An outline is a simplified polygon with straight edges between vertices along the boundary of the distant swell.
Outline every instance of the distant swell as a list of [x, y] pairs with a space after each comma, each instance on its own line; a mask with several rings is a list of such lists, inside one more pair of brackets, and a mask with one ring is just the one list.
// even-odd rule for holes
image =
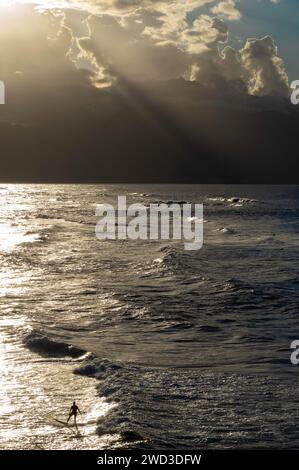
[[215, 204], [215, 205], [223, 203], [228, 203], [240, 206], [242, 206], [246, 204], [255, 204], [259, 202], [255, 199], [246, 198], [240, 197], [209, 197], [208, 200], [209, 201]]

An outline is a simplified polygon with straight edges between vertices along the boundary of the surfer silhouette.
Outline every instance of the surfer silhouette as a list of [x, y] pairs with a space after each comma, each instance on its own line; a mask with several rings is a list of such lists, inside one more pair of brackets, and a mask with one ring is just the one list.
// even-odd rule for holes
[[78, 406], [77, 407], [75, 400], [70, 408], [69, 415], [69, 416], [67, 420], [67, 424], [68, 423], [71, 417], [74, 416], [74, 422], [77, 429], [77, 427], [76, 419], [78, 412], [81, 414], [81, 412]]

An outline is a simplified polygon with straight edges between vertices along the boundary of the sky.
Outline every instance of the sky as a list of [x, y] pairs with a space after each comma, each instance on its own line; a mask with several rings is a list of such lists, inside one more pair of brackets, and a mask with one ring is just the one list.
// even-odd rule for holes
[[[219, 86], [221, 81], [239, 80], [250, 94], [261, 95], [287, 95], [289, 81], [299, 78], [298, 53], [298, 43], [299, 3], [295, 0], [57, 0], [39, 0], [37, 4], [41, 15], [25, 14], [11, 15], [9, 10], [22, 10], [24, 1], [0, 0], [0, 4], [5, 7], [2, 12], [2, 20], [5, 24], [5, 30], [1, 35], [3, 42], [15, 34], [20, 37], [16, 30], [19, 20], [21, 29], [28, 23], [27, 31], [21, 30], [22, 40], [31, 43], [32, 53], [36, 52], [34, 30], [30, 32], [30, 24], [47, 32], [42, 10], [46, 9], [54, 14], [58, 28], [51, 40], [59, 39], [68, 32], [70, 40], [70, 47], [66, 55], [74, 61], [77, 67], [86, 67], [97, 73], [97, 86], [109, 85], [120, 72], [133, 79], [169, 79], [182, 77], [200, 82], [204, 85]], [[10, 54], [14, 53], [11, 47]]]
[[261, 37], [267, 35], [273, 37], [279, 49], [279, 54], [283, 57], [290, 80], [295, 80], [299, 75], [299, 63], [298, 59], [299, 55], [299, 2], [296, 0], [281, 0], [276, 3], [265, 0], [249, 0], [240, 2], [239, 6], [242, 16], [240, 22], [231, 22], [230, 27], [232, 39], [232, 43], [236, 46], [239, 41], [242, 43], [249, 37]]
[[[37, 66], [46, 68], [41, 56], [37, 56], [37, 44], [44, 47], [46, 57], [54, 42], [64, 56], [65, 63], [72, 61], [77, 68], [86, 68], [94, 73], [93, 83], [97, 86], [109, 86], [121, 76], [136, 81], [147, 79], [165, 80], [182, 78], [198, 82], [205, 86], [233, 85], [252, 95], [273, 95], [288, 96], [290, 81], [299, 78], [298, 54], [299, 50], [298, 39], [299, 3], [295, 0], [53, 0], [39, 0], [35, 5], [26, 1], [0, 0], [3, 30], [0, 39], [6, 46], [2, 51], [3, 75], [13, 64], [13, 56], [18, 64], [24, 61], [21, 50], [26, 44], [26, 52], [30, 57], [29, 63], [23, 65], [29, 75], [28, 65], [37, 73]], [[62, 66], [62, 57], [56, 57], [55, 67]], [[10, 69], [11, 73], [25, 73], [25, 70]], [[34, 55], [37, 62], [33, 68]], [[68, 49], [64, 50], [68, 39]], [[52, 30], [48, 36], [49, 26]]]
[[[185, 181], [197, 174], [205, 182], [217, 182], [244, 179], [243, 168], [250, 181], [275, 181], [271, 176], [275, 170], [276, 177], [298, 174], [293, 150], [288, 144], [289, 163], [281, 168], [286, 151], [286, 142], [295, 142], [298, 114], [290, 104], [290, 82], [299, 78], [298, 45], [299, 2], [295, 0], [42, 0], [36, 2], [0, 0], [0, 80], [5, 83], [6, 94], [5, 105], [0, 107], [0, 137], [2, 144], [2, 156], [0, 160], [0, 179], [10, 180], [55, 181], [96, 179], [145, 181], [178, 179], [183, 174]], [[264, 161], [263, 172], [257, 171], [256, 166]]]

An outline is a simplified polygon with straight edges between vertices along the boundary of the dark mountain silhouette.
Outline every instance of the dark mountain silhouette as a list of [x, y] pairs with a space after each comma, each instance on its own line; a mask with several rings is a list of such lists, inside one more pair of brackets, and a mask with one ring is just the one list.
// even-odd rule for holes
[[0, 139], [1, 145], [0, 180], [4, 182], [99, 182], [170, 183], [174, 182], [213, 183], [297, 183], [299, 166], [296, 147], [298, 139], [299, 119], [299, 108], [280, 98], [268, 97], [257, 98], [238, 92], [232, 84], [221, 90], [207, 89], [196, 83], [179, 80], [160, 82], [121, 83], [108, 89], [95, 89], [82, 70], [80, 78], [74, 83], [61, 82], [32, 86], [20, 78], [7, 87], [6, 105], [0, 107]]

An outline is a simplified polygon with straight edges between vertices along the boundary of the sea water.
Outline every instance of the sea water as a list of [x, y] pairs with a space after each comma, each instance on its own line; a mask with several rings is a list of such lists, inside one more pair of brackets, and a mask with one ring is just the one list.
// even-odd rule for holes
[[[291, 364], [291, 341], [298, 339], [299, 186], [113, 185], [0, 185], [0, 330], [0, 449], [103, 449], [118, 448], [177, 449], [218, 448], [299, 448], [298, 366]], [[97, 204], [117, 204], [117, 195], [126, 195], [129, 202], [147, 205], [152, 203], [185, 201], [204, 205], [204, 244], [202, 250], [186, 252], [182, 241], [118, 240], [99, 241], [95, 235]], [[81, 438], [52, 419], [66, 420], [69, 408], [74, 398], [83, 412], [78, 417]]]

